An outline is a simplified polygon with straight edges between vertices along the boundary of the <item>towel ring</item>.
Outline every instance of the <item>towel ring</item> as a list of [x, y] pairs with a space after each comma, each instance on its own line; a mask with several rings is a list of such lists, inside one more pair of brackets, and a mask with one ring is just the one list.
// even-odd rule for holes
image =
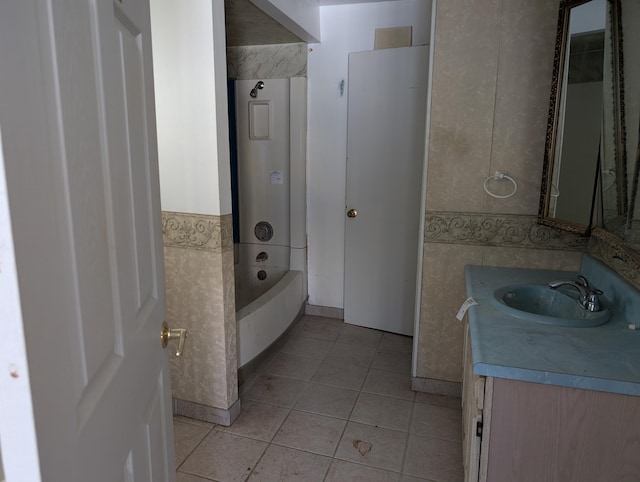
[[[517, 192], [518, 187], [516, 182], [513, 178], [502, 172], [497, 171], [493, 176], [489, 176], [484, 182], [484, 189], [486, 193], [495, 198], [499, 199], [503, 199], [511, 197]], [[491, 180], [499, 180], [497, 181], [507, 180], [513, 183], [514, 187], [512, 192], [508, 194], [504, 195], [499, 195], [492, 192], [488, 189], [488, 182]]]
[[[607, 187], [603, 187], [603, 191], [606, 192], [613, 187], [616, 183], [616, 173], [615, 169], [605, 169], [607, 170], [602, 170], [602, 174], [605, 175], [613, 175], [612, 180]], [[604, 179], [603, 177], [602, 184], [604, 184]]]

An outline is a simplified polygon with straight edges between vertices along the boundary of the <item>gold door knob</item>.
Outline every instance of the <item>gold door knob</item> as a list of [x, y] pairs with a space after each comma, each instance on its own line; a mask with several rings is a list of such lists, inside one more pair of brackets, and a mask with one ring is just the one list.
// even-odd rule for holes
[[357, 217], [358, 213], [356, 209], [350, 209], [347, 213], [347, 217], [352, 218], [353, 218]]
[[180, 356], [182, 355], [187, 334], [187, 330], [183, 328], [174, 329], [170, 329], [166, 321], [162, 323], [161, 340], [162, 348], [166, 348], [169, 342], [173, 340], [178, 340], [178, 347], [176, 352], [176, 356]]

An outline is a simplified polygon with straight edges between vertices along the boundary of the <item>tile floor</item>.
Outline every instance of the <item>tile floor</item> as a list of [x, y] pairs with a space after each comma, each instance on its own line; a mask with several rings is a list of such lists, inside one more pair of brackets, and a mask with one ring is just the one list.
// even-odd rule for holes
[[410, 390], [411, 338], [345, 324], [339, 320], [306, 315], [259, 369], [241, 387], [242, 413], [230, 428], [181, 417], [174, 418], [178, 482], [239, 481], [412, 481], [457, 482], [463, 480], [461, 445], [461, 416], [460, 399], [414, 392]]

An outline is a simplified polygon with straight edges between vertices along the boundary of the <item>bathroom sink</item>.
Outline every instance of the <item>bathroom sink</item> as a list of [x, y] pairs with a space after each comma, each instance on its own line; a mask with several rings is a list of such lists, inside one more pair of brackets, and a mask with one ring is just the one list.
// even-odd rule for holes
[[609, 320], [610, 312], [606, 307], [596, 312], [590, 312], [583, 308], [571, 291], [564, 289], [551, 289], [548, 285], [526, 284], [519, 284], [502, 287], [494, 291], [491, 302], [494, 307], [509, 315], [528, 321], [545, 324], [568, 327], [592, 327], [604, 324]]

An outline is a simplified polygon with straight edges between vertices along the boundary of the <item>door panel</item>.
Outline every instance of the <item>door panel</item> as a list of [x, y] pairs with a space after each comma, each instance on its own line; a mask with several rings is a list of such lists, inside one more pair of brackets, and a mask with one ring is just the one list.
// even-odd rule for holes
[[[0, 4], [0, 62], [8, 67], [0, 73], [0, 112], [9, 203], [22, 316], [10, 322], [24, 326], [31, 390], [27, 393], [2, 385], [4, 396], [32, 400], [38, 457], [25, 460], [6, 459], [7, 480], [24, 480], [21, 465], [39, 466], [43, 481], [175, 481], [171, 408], [167, 352], [162, 350], [159, 337], [164, 314], [163, 254], [161, 233], [148, 0], [77, 0], [27, 0]], [[0, 433], [3, 451], [17, 439], [5, 425]]]
[[347, 323], [408, 335], [413, 334], [418, 249], [419, 245], [420, 204], [424, 155], [428, 59], [428, 46], [353, 53], [349, 55], [349, 86], [346, 211], [356, 209], [357, 217], [346, 217], [344, 318]]

